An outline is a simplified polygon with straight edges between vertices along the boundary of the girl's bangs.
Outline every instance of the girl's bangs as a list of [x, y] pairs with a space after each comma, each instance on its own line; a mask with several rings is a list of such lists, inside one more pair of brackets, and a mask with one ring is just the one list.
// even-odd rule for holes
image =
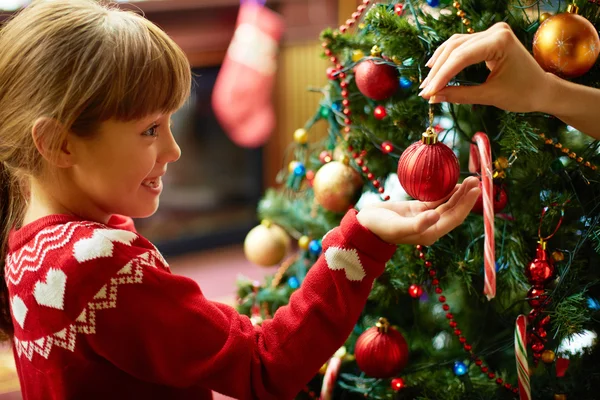
[[104, 101], [100, 101], [100, 121], [112, 118], [123, 121], [137, 120], [158, 113], [171, 113], [182, 107], [190, 95], [191, 83], [191, 72], [189, 63], [185, 54], [164, 32], [148, 21], [138, 16], [126, 15], [131, 18], [124, 18], [118, 23], [126, 25], [125, 29], [119, 29], [111, 43], [112, 63], [110, 76], [107, 80], [104, 92]]

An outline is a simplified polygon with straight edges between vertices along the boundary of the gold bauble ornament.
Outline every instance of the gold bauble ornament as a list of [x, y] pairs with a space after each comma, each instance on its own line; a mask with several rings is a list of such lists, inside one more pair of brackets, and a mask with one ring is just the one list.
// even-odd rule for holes
[[302, 236], [298, 241], [298, 245], [300, 249], [305, 250], [307, 250], [309, 246], [309, 244], [311, 240], [308, 236]]
[[306, 130], [302, 128], [298, 129], [294, 132], [294, 139], [296, 143], [301, 144], [306, 144], [308, 141], [308, 134]]
[[542, 353], [541, 357], [542, 361], [546, 364], [550, 364], [554, 362], [556, 356], [553, 350], [544, 350]]
[[567, 400], [567, 398], [566, 394], [554, 394], [554, 400]]
[[539, 22], [542, 23], [547, 19], [552, 16], [552, 14], [547, 12], [543, 13], [542, 13], [539, 18]]
[[346, 211], [355, 204], [361, 192], [363, 184], [360, 174], [350, 166], [338, 161], [332, 161], [322, 166], [317, 172], [313, 181], [313, 187], [316, 201], [327, 210], [340, 213]]
[[600, 51], [600, 40], [597, 30], [587, 19], [577, 14], [577, 7], [573, 4], [568, 7], [568, 12], [562, 13], [549, 17], [541, 24], [534, 37], [533, 44], [533, 51], [535, 59], [545, 71], [553, 73], [564, 78], [574, 78], [582, 75], [589, 71], [596, 61]]
[[353, 62], [357, 62], [364, 58], [364, 54], [362, 50], [357, 50], [354, 50], [352, 54], [352, 60]]
[[290, 238], [283, 228], [265, 219], [261, 224], [253, 228], [247, 235], [244, 242], [244, 252], [247, 259], [253, 263], [262, 266], [272, 266], [280, 263], [288, 252], [291, 242]]

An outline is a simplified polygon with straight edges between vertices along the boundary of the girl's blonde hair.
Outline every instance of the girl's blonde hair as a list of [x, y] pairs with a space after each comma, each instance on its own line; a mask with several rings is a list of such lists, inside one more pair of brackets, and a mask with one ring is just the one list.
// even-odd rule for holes
[[0, 215], [1, 221], [0, 264], [2, 277], [0, 291], [0, 330], [9, 335], [13, 334], [4, 271], [8, 232], [22, 219], [27, 188], [23, 186], [23, 177], [34, 176], [42, 171], [43, 160], [33, 141], [32, 130], [35, 122], [40, 118], [53, 118], [62, 129], [43, 141], [59, 146], [67, 133], [83, 136], [93, 135], [101, 122], [114, 118], [123, 121], [136, 120], [158, 112], [172, 112], [181, 107], [189, 95], [191, 84], [191, 70], [185, 54], [162, 30], [138, 14], [121, 10], [92, 0], [37, 0], [9, 20], [0, 31], [0, 135]]

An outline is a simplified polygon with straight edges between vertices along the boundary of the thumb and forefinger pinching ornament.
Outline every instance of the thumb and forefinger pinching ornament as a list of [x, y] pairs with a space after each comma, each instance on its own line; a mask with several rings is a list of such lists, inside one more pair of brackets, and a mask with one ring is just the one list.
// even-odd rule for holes
[[545, 71], [553, 73], [564, 78], [574, 78], [583, 75], [590, 70], [595, 63], [600, 52], [600, 39], [597, 31], [593, 24], [582, 16], [578, 15], [578, 7], [574, 4], [570, 4], [565, 12], [546, 18], [538, 29], [533, 39], [533, 53], [536, 60]]

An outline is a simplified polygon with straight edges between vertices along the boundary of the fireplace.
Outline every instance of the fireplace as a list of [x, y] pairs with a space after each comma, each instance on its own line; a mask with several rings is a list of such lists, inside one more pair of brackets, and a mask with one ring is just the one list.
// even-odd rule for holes
[[182, 151], [179, 161], [169, 165], [167, 174], [164, 178], [164, 188], [157, 213], [150, 218], [135, 220], [138, 231], [158, 246], [163, 253], [171, 255], [242, 242], [246, 234], [256, 223], [256, 207], [262, 193], [263, 181], [262, 149], [247, 149], [239, 147], [232, 143], [218, 123], [211, 108], [211, 94], [220, 67], [193, 68], [194, 81], [190, 98], [187, 104], [172, 117], [172, 131]]

